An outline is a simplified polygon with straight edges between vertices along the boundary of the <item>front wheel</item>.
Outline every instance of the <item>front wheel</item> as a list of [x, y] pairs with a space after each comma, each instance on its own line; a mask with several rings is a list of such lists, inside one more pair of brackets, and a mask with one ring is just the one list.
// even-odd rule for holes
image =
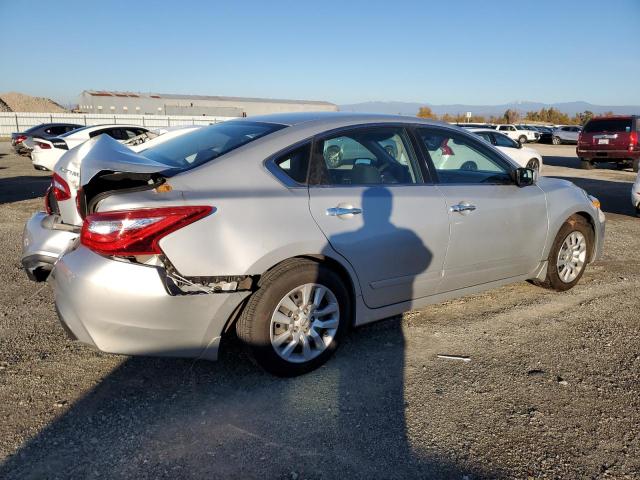
[[560, 145], [561, 143], [561, 139], [559, 137], [555, 136], [553, 136], [552, 141], [553, 145]]
[[351, 311], [350, 298], [346, 287], [340, 276], [324, 265], [305, 259], [294, 259], [285, 262], [263, 276], [260, 282], [260, 288], [250, 298], [236, 326], [237, 335], [247, 346], [252, 357], [259, 366], [275, 375], [287, 377], [300, 375], [311, 371], [325, 363], [335, 351], [350, 322]]
[[551, 248], [548, 258], [547, 274], [544, 282], [537, 282], [541, 286], [558, 291], [566, 291], [576, 285], [582, 276], [586, 267], [592, 247], [593, 233], [591, 227], [583, 217], [574, 215], [567, 220], [560, 229]]
[[540, 167], [538, 159], [534, 158], [530, 159], [526, 166], [531, 169], [535, 170], [535, 171], [539, 172]]
[[527, 143], [527, 137], [523, 135], [518, 138], [518, 142], [522, 145], [525, 145], [523, 144]]

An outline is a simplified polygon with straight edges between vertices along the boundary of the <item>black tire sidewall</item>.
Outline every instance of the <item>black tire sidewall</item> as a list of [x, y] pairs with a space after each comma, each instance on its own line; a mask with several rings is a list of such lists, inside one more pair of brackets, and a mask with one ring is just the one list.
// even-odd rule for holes
[[[264, 369], [273, 374], [286, 377], [300, 375], [313, 370], [324, 364], [335, 351], [347, 330], [351, 320], [351, 304], [349, 294], [345, 285], [339, 275], [323, 265], [310, 263], [306, 263], [298, 267], [286, 270], [275, 276], [267, 278], [257, 293], [249, 301], [255, 303], [249, 311], [253, 311], [253, 318], [248, 320], [252, 323], [250, 333], [243, 338], [256, 362]], [[271, 344], [270, 336], [271, 318], [275, 309], [282, 298], [293, 289], [307, 283], [318, 283], [330, 289], [335, 295], [339, 305], [340, 317], [338, 329], [331, 344], [317, 357], [307, 362], [301, 363], [288, 362], [278, 355]]]
[[[548, 259], [547, 276], [547, 282], [554, 290], [561, 291], [565, 291], [574, 287], [580, 280], [585, 270], [588, 263], [593, 241], [593, 233], [590, 227], [584, 220], [571, 218], [563, 224], [556, 237], [550, 251]], [[581, 270], [576, 278], [571, 282], [567, 283], [561, 280], [557, 271], [557, 260], [559, 251], [565, 239], [574, 231], [578, 231], [584, 235], [587, 243], [587, 258]]]

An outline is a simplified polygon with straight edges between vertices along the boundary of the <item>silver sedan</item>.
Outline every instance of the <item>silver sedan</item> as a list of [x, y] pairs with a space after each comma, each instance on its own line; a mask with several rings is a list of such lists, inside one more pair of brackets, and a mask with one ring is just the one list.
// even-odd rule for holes
[[276, 375], [290, 376], [305, 373], [328, 361], [348, 329], [437, 302], [525, 280], [559, 291], [571, 289], [580, 279], [587, 265], [601, 256], [605, 221], [597, 200], [568, 181], [538, 177], [533, 170], [521, 167], [477, 136], [447, 124], [405, 117], [332, 113], [285, 114], [234, 120], [196, 130], [136, 155], [105, 136], [91, 140], [84, 149], [77, 206], [84, 220], [79, 236], [64, 248], [50, 276], [60, 320], [72, 337], [106, 352], [136, 355], [162, 355], [217, 359], [221, 337], [234, 328], [259, 365]]

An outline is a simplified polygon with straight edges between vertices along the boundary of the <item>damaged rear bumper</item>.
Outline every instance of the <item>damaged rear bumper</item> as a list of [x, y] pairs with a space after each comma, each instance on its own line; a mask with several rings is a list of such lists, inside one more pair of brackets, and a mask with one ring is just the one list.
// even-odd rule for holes
[[56, 307], [61, 321], [76, 339], [105, 352], [130, 355], [189, 357], [216, 360], [221, 336], [227, 322], [236, 308], [251, 292], [216, 293], [193, 295], [174, 295], [167, 290], [163, 269], [156, 267], [115, 260], [99, 255], [82, 246], [67, 253], [60, 259], [52, 273], [50, 282], [53, 286]]
[[35, 281], [44, 281], [60, 256], [79, 235], [79, 230], [61, 223], [56, 215], [50, 215], [44, 212], [37, 212], [26, 223], [23, 233], [23, 248], [21, 262], [29, 278]]

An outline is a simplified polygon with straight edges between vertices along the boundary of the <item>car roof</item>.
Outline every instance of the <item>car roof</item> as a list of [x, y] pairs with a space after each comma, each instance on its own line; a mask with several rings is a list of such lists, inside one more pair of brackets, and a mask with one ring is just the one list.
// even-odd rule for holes
[[418, 117], [394, 115], [342, 112], [295, 112], [293, 113], [283, 113], [263, 115], [249, 117], [235, 120], [238, 121], [249, 121], [269, 123], [291, 126], [295, 126], [303, 124], [312, 125], [321, 125], [325, 128], [329, 128], [366, 123], [384, 123], [388, 122], [409, 123], [432, 125], [443, 125], [450, 126], [448, 123], [436, 120], [418, 118]]

